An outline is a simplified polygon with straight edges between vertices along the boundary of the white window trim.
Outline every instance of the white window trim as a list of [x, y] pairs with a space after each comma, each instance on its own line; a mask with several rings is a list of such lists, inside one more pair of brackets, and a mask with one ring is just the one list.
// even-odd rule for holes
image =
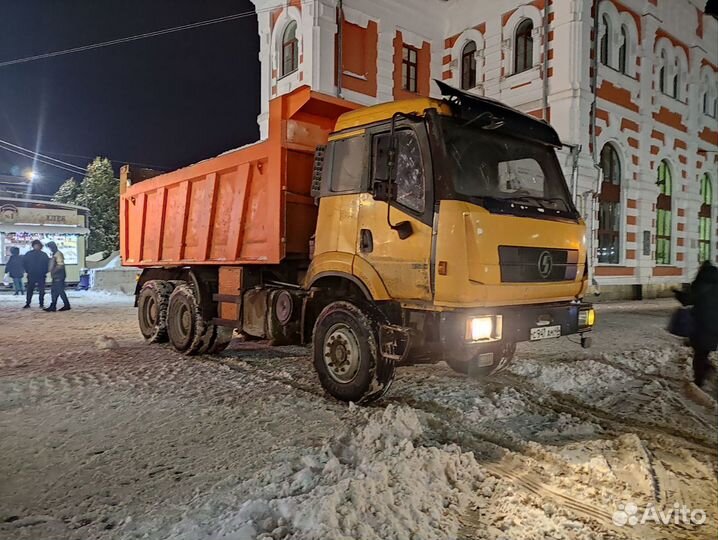
[[455, 42], [450, 52], [451, 60], [451, 67], [456, 68], [452, 70], [451, 84], [457, 87], [461, 87], [462, 75], [462, 56], [463, 50], [467, 43], [471, 41], [475, 42], [476, 46], [475, 61], [476, 59], [476, 85], [470, 91], [479, 91], [483, 95], [483, 86], [482, 81], [484, 70], [484, 56], [485, 46], [484, 37], [482, 33], [474, 28], [470, 28], [461, 33]]
[[[689, 74], [688, 65], [688, 61], [684, 50], [680, 47], [675, 47], [667, 37], [663, 37], [656, 42], [655, 51], [656, 65], [655, 63], [654, 77], [655, 91], [658, 96], [662, 96], [671, 100], [685, 105], [688, 101], [689, 88], [688, 83]], [[665, 66], [666, 81], [665, 79], [665, 91], [661, 92], [660, 87], [660, 67]], [[679, 76], [679, 86], [676, 96], [672, 96], [673, 86], [673, 81], [677, 72]], [[665, 59], [665, 64], [662, 64], [662, 53]]]
[[503, 41], [504, 55], [503, 65], [506, 78], [533, 70], [532, 68], [520, 73], [515, 73], [514, 57], [515, 39], [516, 30], [519, 24], [525, 19], [530, 19], [533, 23], [533, 49], [532, 54], [533, 68], [540, 66], [541, 48], [542, 48], [541, 39], [543, 26], [542, 21], [542, 15], [539, 9], [532, 5], [523, 5], [516, 9], [507, 21], [502, 31]]
[[[276, 72], [276, 77], [272, 77], [272, 83], [276, 83], [277, 87], [277, 95], [285, 93], [294, 89], [298, 85], [302, 64], [301, 60], [303, 48], [303, 36], [301, 20], [301, 13], [298, 8], [291, 6], [287, 6], [282, 12], [275, 23], [271, 37], [271, 65], [270, 78], [272, 72]], [[283, 39], [286, 28], [293, 20], [297, 25], [297, 32], [298, 62], [297, 69], [285, 75], [281, 73]]]
[[[617, 263], [598, 263], [596, 254], [596, 266], [607, 267], [629, 267], [636, 264], [636, 260], [632, 260], [632, 265], [629, 265], [626, 258], [627, 230], [627, 181], [629, 170], [628, 163], [623, 148], [626, 146], [616, 137], [609, 136], [600, 138], [596, 145], [600, 148], [598, 156], [602, 150], [607, 144], [612, 145], [618, 156], [621, 170], [621, 180], [619, 190], [619, 207], [620, 211], [619, 228], [619, 259]], [[600, 201], [597, 197], [596, 208], [599, 209], [600, 205]], [[597, 222], [596, 229], [596, 236], [598, 235], [598, 217], [596, 217]], [[599, 248], [598, 238], [596, 237], [596, 249]]]
[[[655, 241], [653, 244], [653, 253], [652, 262], [655, 267], [671, 267], [678, 268], [680, 267], [677, 260], [677, 219], [677, 205], [678, 199], [676, 195], [676, 168], [672, 160], [668, 157], [662, 157], [655, 162], [655, 167], [653, 171], [653, 177], [657, 182], [658, 173], [658, 169], [661, 163], [665, 162], [668, 166], [669, 171], [671, 178], [671, 207], [670, 214], [671, 224], [670, 259], [669, 263], [657, 263], [657, 243], [658, 237], [657, 233], [658, 219], [658, 207], [654, 212], [655, 224], [652, 231]], [[661, 188], [656, 183], [655, 188], [655, 196], [654, 200], [656, 205], [658, 197], [661, 193]], [[687, 262], [684, 258], [683, 265]]]
[[[637, 75], [637, 68], [636, 63], [639, 52], [638, 31], [633, 17], [628, 12], [619, 12], [613, 3], [608, 1], [602, 1], [600, 5], [598, 14], [599, 20], [599, 44], [605, 30], [602, 22], [604, 16], [608, 19], [610, 36], [608, 36], [609, 48], [608, 64], [598, 62], [599, 70], [608, 68], [625, 77], [636, 79]], [[622, 40], [621, 29], [625, 27], [628, 41], [627, 46], [626, 73], [622, 73], [619, 69], [619, 59]]]

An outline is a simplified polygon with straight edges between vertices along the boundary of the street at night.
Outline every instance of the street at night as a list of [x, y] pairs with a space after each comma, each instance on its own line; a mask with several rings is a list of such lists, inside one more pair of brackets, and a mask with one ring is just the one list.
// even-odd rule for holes
[[0, 540], [716, 540], [718, 533], [718, 0], [72, 0], [0, 0], [0, 442]]

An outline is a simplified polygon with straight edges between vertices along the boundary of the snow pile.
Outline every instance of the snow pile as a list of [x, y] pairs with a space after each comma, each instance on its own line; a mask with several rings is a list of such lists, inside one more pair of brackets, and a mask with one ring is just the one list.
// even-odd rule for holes
[[531, 379], [533, 383], [548, 388], [553, 391], [586, 399], [593, 398], [597, 395], [604, 395], [625, 386], [626, 378], [626, 373], [612, 366], [590, 359], [567, 363], [558, 362], [554, 364], [547, 364], [542, 362], [526, 361], [512, 365], [512, 372]]
[[293, 463], [263, 471], [240, 488], [253, 494], [239, 508], [207, 523], [208, 530], [191, 518], [176, 525], [169, 537], [184, 540], [200, 538], [244, 540], [315, 539], [352, 540], [358, 538], [369, 540], [447, 539], [456, 537], [459, 514], [475, 496], [485, 476], [471, 453], [463, 453], [458, 446], [427, 447], [420, 444], [425, 428], [414, 409], [389, 405], [385, 410], [373, 412], [363, 409], [354, 409], [354, 414], [365, 417], [366, 423], [356, 430], [331, 440], [316, 453], [306, 455]]
[[95, 342], [95, 347], [100, 350], [108, 350], [115, 349], [119, 348], [117, 341], [113, 338], [106, 336], [99, 336]]
[[660, 377], [670, 377], [688, 380], [692, 379], [691, 366], [692, 351], [688, 347], [671, 346], [652, 349], [639, 349], [635, 351], [627, 351], [622, 354], [609, 354], [602, 357], [609, 362], [613, 362], [617, 365], [644, 374]]

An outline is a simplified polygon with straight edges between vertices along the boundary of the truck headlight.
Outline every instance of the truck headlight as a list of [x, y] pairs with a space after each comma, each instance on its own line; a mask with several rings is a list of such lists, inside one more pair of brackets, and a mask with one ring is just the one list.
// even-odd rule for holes
[[480, 317], [474, 317], [467, 319], [465, 339], [468, 341], [495, 341], [501, 338], [501, 317], [485, 316]]
[[595, 312], [593, 308], [579, 311], [578, 318], [578, 327], [590, 327], [594, 325], [595, 321]]

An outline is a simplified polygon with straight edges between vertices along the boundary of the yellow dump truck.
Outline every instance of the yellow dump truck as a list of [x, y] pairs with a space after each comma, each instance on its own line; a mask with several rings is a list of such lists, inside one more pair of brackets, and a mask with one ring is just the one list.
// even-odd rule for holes
[[131, 170], [124, 168], [121, 199], [121, 250], [124, 264], [144, 268], [136, 290], [140, 330], [150, 342], [169, 340], [177, 350], [190, 354], [217, 353], [229, 344], [233, 330], [278, 344], [311, 343], [314, 367], [325, 390], [340, 400], [366, 402], [381, 397], [390, 386], [397, 366], [444, 361], [457, 371], [485, 378], [503, 369], [513, 357], [516, 343], [578, 334], [584, 347], [595, 318], [592, 307], [581, 300], [587, 285], [586, 228], [573, 203], [554, 150], [562, 145], [553, 127], [493, 100], [470, 95], [438, 82], [445, 99], [419, 98], [363, 107], [303, 88], [271, 101], [269, 139], [180, 170], [133, 183]]

